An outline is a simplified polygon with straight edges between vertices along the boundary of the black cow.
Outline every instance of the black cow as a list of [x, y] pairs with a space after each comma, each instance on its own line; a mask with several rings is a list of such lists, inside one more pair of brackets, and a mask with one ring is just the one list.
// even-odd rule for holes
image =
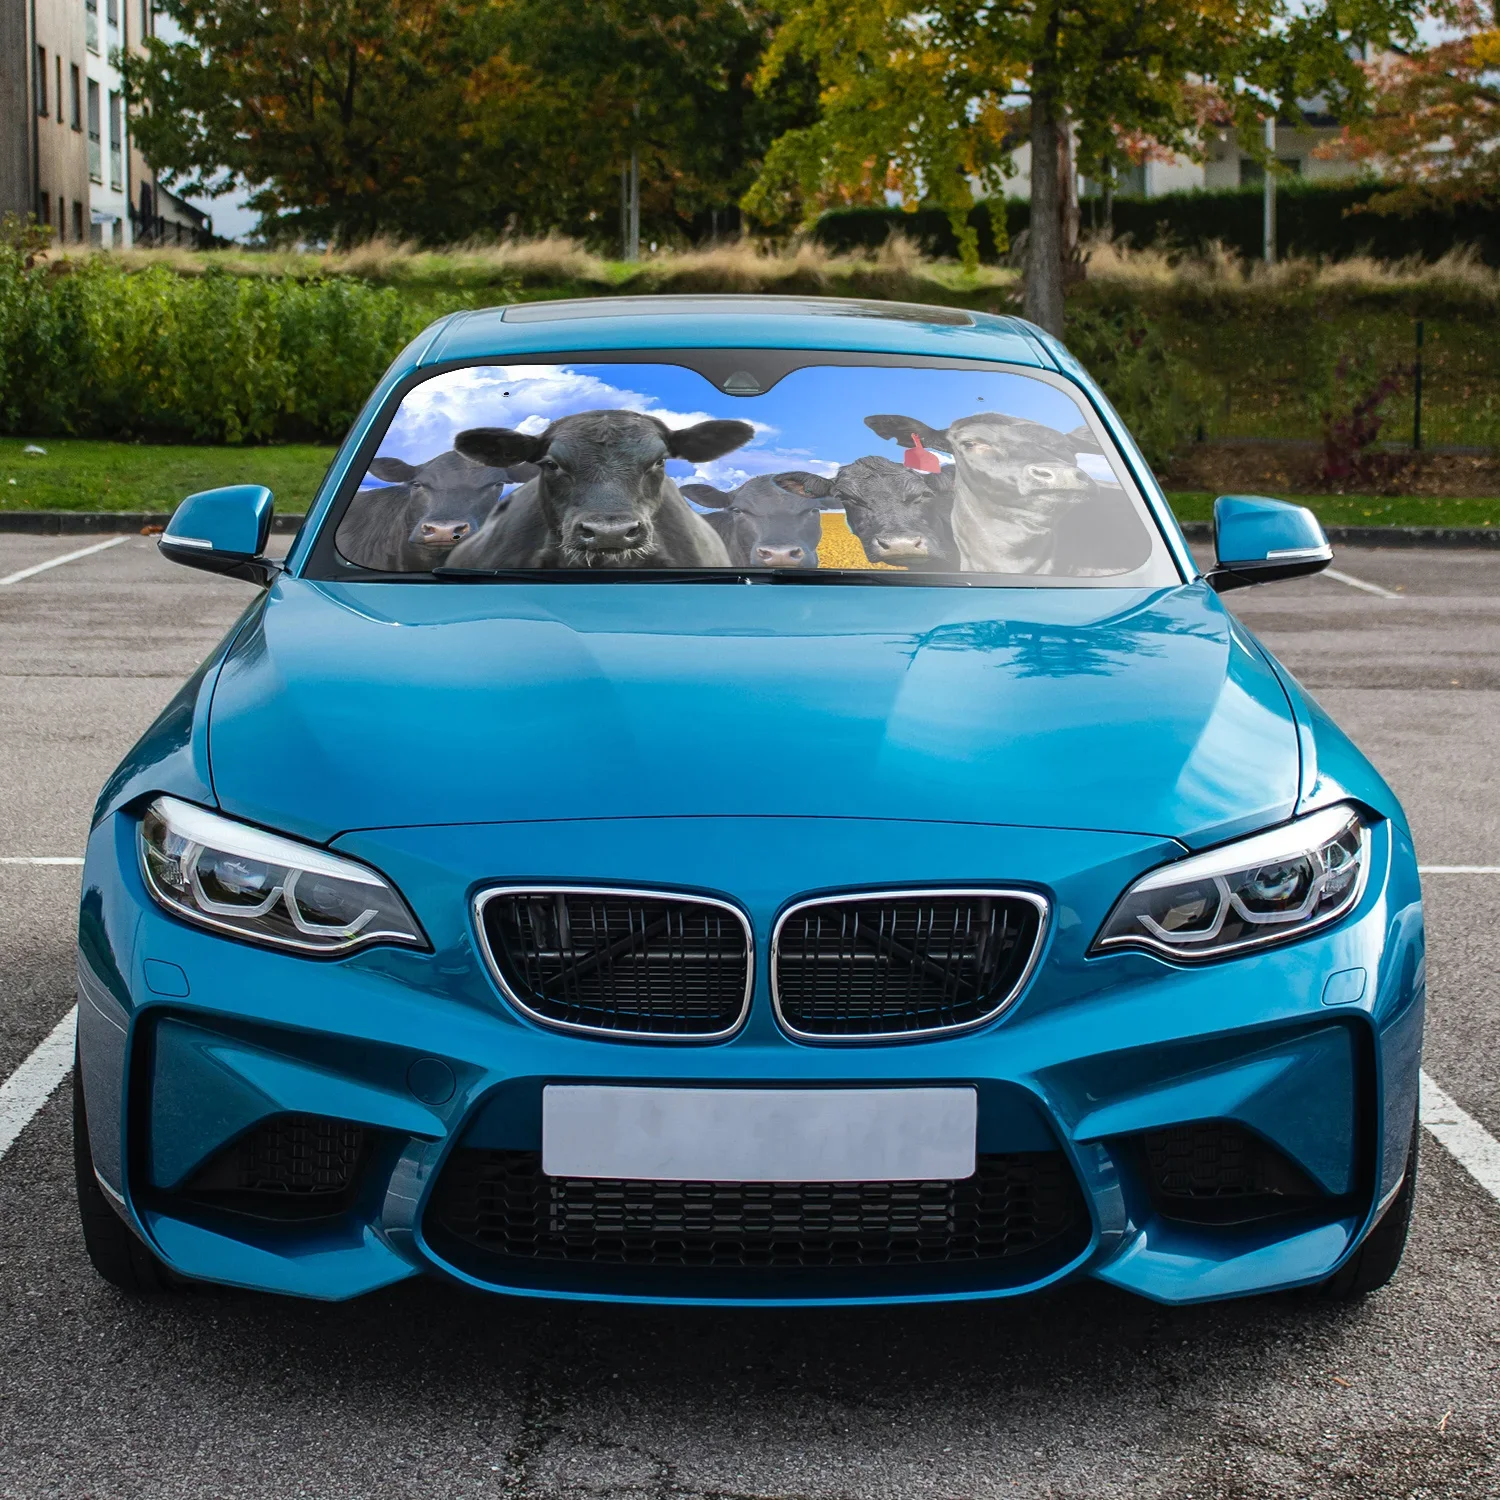
[[824, 481], [832, 498], [843, 507], [850, 529], [860, 541], [868, 560], [920, 571], [958, 571], [959, 563], [951, 522], [954, 493], [951, 468], [937, 472], [916, 469], [880, 456], [867, 456], [841, 467], [832, 481]]
[[876, 415], [865, 418], [870, 429], [907, 447], [923, 446], [952, 454], [955, 468], [952, 527], [962, 570], [988, 573], [1093, 576], [1129, 571], [1147, 561], [1150, 539], [1125, 496], [1102, 496], [1094, 480], [1075, 462], [1078, 454], [1101, 451], [1091, 436], [1079, 432], [1063, 433], [1039, 423], [991, 412], [963, 417], [941, 431], [906, 415]]
[[682, 495], [712, 510], [704, 518], [725, 543], [732, 565], [816, 569], [821, 531], [819, 496], [827, 493], [828, 480], [799, 470], [754, 477], [727, 494], [703, 483], [679, 485]]
[[755, 431], [749, 422], [714, 418], [674, 431], [654, 417], [621, 409], [576, 413], [554, 421], [538, 436], [501, 428], [478, 428], [459, 433], [454, 441], [458, 451], [489, 465], [536, 464], [538, 476], [513, 493], [507, 508], [452, 552], [451, 566], [469, 568], [570, 568], [593, 567], [693, 568], [728, 567], [728, 551], [712, 527], [689, 506], [665, 471], [665, 460], [674, 457], [697, 463], [717, 458], [750, 440]]
[[351, 502], [335, 534], [339, 553], [360, 566], [383, 571], [405, 572], [426, 571], [444, 562], [457, 544], [478, 531], [496, 508], [505, 484], [528, 477], [534, 470], [493, 468], [474, 462], [455, 451], [448, 451], [416, 467], [394, 457], [375, 457], [367, 473], [392, 483], [390, 488], [359, 490]]

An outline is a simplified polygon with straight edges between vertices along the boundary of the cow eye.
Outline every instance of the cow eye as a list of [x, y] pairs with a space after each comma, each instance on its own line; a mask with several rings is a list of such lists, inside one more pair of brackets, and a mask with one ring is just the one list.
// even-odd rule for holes
[[549, 456], [545, 456], [537, 460], [537, 467], [545, 472], [552, 473], [559, 472], [560, 466], [556, 460]]

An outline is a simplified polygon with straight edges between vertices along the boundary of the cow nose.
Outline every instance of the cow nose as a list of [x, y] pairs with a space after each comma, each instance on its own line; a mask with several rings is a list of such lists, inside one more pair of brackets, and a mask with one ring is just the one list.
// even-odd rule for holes
[[926, 557], [929, 551], [927, 540], [922, 536], [899, 534], [878, 535], [873, 539], [876, 550], [886, 557]]
[[576, 528], [577, 539], [585, 546], [595, 550], [627, 549], [640, 545], [645, 539], [645, 526], [637, 519], [630, 516], [614, 517], [594, 517], [579, 522]]
[[422, 541], [436, 545], [450, 545], [464, 539], [471, 531], [471, 524], [466, 521], [444, 523], [428, 521], [421, 524], [420, 533]]
[[799, 566], [804, 561], [806, 554], [802, 546], [757, 546], [755, 550], [755, 559], [758, 564], [768, 566]]
[[1026, 479], [1032, 484], [1043, 487], [1052, 487], [1058, 485], [1067, 471], [1058, 466], [1043, 464], [1030, 464], [1024, 471]]

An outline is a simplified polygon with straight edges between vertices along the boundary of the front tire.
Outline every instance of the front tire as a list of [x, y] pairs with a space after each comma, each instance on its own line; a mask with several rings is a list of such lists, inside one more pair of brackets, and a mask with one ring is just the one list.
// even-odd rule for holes
[[177, 1291], [180, 1285], [114, 1210], [96, 1179], [90, 1144], [81, 1073], [75, 1054], [73, 1077], [73, 1145], [76, 1191], [85, 1248], [93, 1267], [105, 1281], [124, 1292], [140, 1295]]
[[1421, 1126], [1419, 1119], [1414, 1124], [1401, 1188], [1381, 1219], [1342, 1268], [1320, 1288], [1324, 1296], [1335, 1300], [1356, 1301], [1384, 1286], [1394, 1277], [1403, 1256], [1409, 1234], [1417, 1183]]

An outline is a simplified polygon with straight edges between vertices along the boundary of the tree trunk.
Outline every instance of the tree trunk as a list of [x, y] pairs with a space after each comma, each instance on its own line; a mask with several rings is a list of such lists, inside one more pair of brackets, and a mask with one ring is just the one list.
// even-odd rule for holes
[[1048, 332], [1061, 338], [1064, 318], [1062, 187], [1060, 165], [1060, 111], [1054, 88], [1046, 72], [1039, 68], [1033, 70], [1030, 125], [1031, 169], [1030, 221], [1023, 306], [1024, 316]]
[[1059, 120], [1058, 143], [1060, 191], [1061, 246], [1065, 285], [1070, 281], [1078, 279], [1081, 268], [1078, 249], [1081, 224], [1080, 206], [1078, 201], [1071, 122], [1066, 114]]

